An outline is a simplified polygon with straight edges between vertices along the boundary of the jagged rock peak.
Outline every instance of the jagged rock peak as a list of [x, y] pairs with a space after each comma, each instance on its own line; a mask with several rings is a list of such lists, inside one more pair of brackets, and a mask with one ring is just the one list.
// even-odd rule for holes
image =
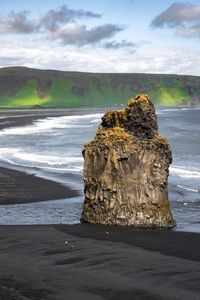
[[83, 151], [84, 161], [84, 171], [83, 175], [85, 191], [85, 199], [81, 221], [83, 222], [107, 224], [108, 225], [128, 225], [136, 227], [148, 228], [163, 227], [171, 227], [175, 225], [171, 212], [170, 205], [168, 198], [168, 173], [169, 165], [172, 161], [171, 149], [168, 140], [164, 137], [158, 136], [157, 120], [153, 104], [147, 95], [138, 95], [136, 98], [129, 101], [128, 106], [120, 111], [109, 111], [103, 116], [101, 124], [94, 139], [90, 142], [86, 143]]
[[142, 139], [146, 138], [150, 139], [158, 135], [157, 117], [155, 111], [154, 106], [148, 95], [141, 94], [132, 99], [128, 102], [128, 106], [121, 110], [117, 111], [108, 110], [107, 113], [103, 116], [101, 125], [99, 129], [102, 130], [106, 130], [112, 128], [118, 127], [123, 128], [126, 132], [131, 134], [136, 137]]

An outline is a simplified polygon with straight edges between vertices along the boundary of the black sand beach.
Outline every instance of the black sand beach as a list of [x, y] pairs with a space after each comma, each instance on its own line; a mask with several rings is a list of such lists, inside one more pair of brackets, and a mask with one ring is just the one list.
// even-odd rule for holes
[[77, 196], [78, 192], [53, 181], [43, 179], [32, 175], [17, 171], [4, 168], [0, 168], [0, 205], [30, 203], [51, 200], [70, 198]]
[[[71, 115], [76, 111], [80, 115], [87, 113], [89, 111], [85, 108], [81, 108], [83, 109], [60, 109], [54, 110], [50, 109], [34, 110], [9, 110], [3, 109], [5, 110], [0, 110], [0, 130], [11, 127], [20, 126], [24, 126], [32, 124], [35, 120], [47, 118], [45, 117], [52, 117], [67, 116]], [[103, 113], [107, 110], [105, 109], [98, 109], [98, 112], [102, 110]], [[97, 109], [94, 108], [93, 111], [95, 112]]]
[[1, 244], [0, 249], [0, 284], [1, 299], [63, 299], [106, 299], [110, 300], [121, 299], [127, 300], [138, 299], [199, 299], [200, 288], [199, 284], [200, 272], [200, 267], [198, 251], [200, 244], [199, 234], [155, 231], [151, 232], [136, 231], [129, 229], [113, 227], [95, 226], [87, 224], [79, 225], [19, 226], [0, 226], [0, 233]]
[[[1, 192], [0, 197], [0, 205], [28, 203], [68, 198], [75, 197], [78, 195], [78, 192], [53, 181], [47, 180], [30, 175], [18, 171], [0, 167], [0, 188]], [[41, 119], [48, 117], [62, 116], [70, 114], [69, 110], [51, 110], [33, 111], [29, 110], [21, 111], [15, 110], [17, 111], [4, 110], [6, 111], [0, 111], [0, 130], [11, 127], [31, 125], [34, 120]], [[79, 113], [84, 112], [82, 109]]]
[[[84, 299], [93, 300], [104, 299], [108, 300], [157, 299], [200, 299], [200, 257], [199, 253], [200, 245], [200, 234], [169, 231], [139, 231], [129, 228], [113, 227], [84, 224], [78, 225], [54, 225], [0, 226], [0, 299], [6, 300], [23, 299], [45, 300], [54, 299], [70, 299], [74, 300]], [[17, 171], [0, 168], [0, 185], [1, 191], [0, 204], [23, 203], [71, 197], [77, 193], [59, 184]], [[8, 119], [1, 119], [0, 128], [28, 124], [35, 119], [45, 117], [55, 112], [28, 112], [1, 112], [0, 117], [8, 116]], [[60, 116], [65, 114], [59, 111]]]
[[[55, 110], [48, 109], [44, 109], [42, 110], [1, 110], [0, 113], [0, 130], [11, 127], [20, 126], [24, 126], [32, 124], [33, 121], [38, 119], [42, 119], [48, 117], [54, 117], [65, 116], [69, 115], [75, 111], [73, 109], [69, 110], [70, 109], [64, 110], [66, 109], [60, 110], [61, 109]], [[80, 114], [85, 112], [87, 110], [81, 109], [80, 110]]]

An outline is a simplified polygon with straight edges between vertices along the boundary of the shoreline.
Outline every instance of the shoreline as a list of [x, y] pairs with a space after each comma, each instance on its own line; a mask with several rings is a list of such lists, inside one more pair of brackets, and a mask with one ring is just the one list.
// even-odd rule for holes
[[143, 300], [174, 300], [199, 299], [200, 288], [199, 284], [200, 270], [200, 259], [198, 251], [200, 244], [200, 234], [166, 231], [137, 231], [121, 227], [85, 224], [79, 225], [44, 225], [0, 226], [0, 262], [1, 266], [0, 275], [0, 293], [3, 300], [25, 299], [50, 300], [64, 300], [68, 299], [77, 300], [130, 300], [134, 299]]
[[[30, 125], [35, 121], [39, 119], [43, 119], [49, 117], [53, 117], [68, 116], [72, 113], [76, 112], [80, 112], [80, 114], [84, 114], [88, 112], [89, 111], [102, 111], [102, 114], [106, 112], [109, 109], [116, 109], [116, 110], [120, 107], [121, 110], [121, 106], [109, 106], [107, 107], [86, 107], [74, 108], [52, 109], [13, 109], [15, 110], [7, 109], [1, 109], [0, 107], [0, 130], [11, 127], [21, 126], [25, 126]], [[182, 105], [184, 106], [157, 106], [162, 110], [169, 109], [186, 108], [191, 109], [200, 108], [200, 104], [199, 106], [188, 106]]]
[[27, 174], [23, 172], [0, 167], [0, 191], [1, 189], [0, 198], [0, 205], [21, 204], [25, 204], [45, 201], [62, 199], [75, 197], [79, 196], [79, 192], [61, 184], [53, 181], [41, 178], [31, 174]]
[[[12, 127], [23, 126], [31, 125], [33, 122], [39, 119], [45, 119], [43, 118], [53, 117], [70, 116], [72, 112], [73, 113], [76, 112], [80, 112], [80, 114], [85, 114], [83, 113], [88, 112], [88, 109], [83, 108], [81, 109], [73, 109], [53, 110], [21, 110], [11, 111], [7, 110], [3, 111], [0, 110], [0, 130], [1, 130]], [[102, 113], [106, 110], [102, 108]], [[98, 109], [92, 109], [95, 111]]]
[[[113, 226], [95, 225], [84, 223], [73, 225], [0, 225], [0, 299], [5, 300], [64, 300], [68, 299], [75, 300], [171, 300], [198, 300], [200, 292], [199, 280], [200, 276], [200, 258], [199, 254], [200, 242], [200, 233], [181, 232], [170, 230], [137, 230], [132, 228]], [[78, 196], [78, 192], [53, 181], [44, 179], [16, 170], [0, 167], [0, 204], [15, 204], [69, 198]], [[42, 117], [57, 116], [53, 114], [34, 114], [22, 116], [20, 111], [18, 116], [11, 116], [7, 119], [1, 118], [4, 114], [0, 114], [0, 129], [16, 126], [25, 126]], [[60, 116], [65, 114], [59, 112]]]
[[[0, 205], [19, 204], [25, 204], [45, 201], [54, 200], [64, 199], [69, 198], [80, 196], [79, 191], [73, 189], [60, 183], [51, 180], [38, 177], [36, 174], [28, 174], [22, 171], [15, 169], [13, 165], [11, 169], [0, 165], [0, 188], [1, 192], [0, 197]], [[0, 130], [6, 129], [11, 127], [24, 126], [31, 125], [35, 120], [51, 117], [68, 116], [71, 112], [76, 110], [50, 111], [32, 111], [5, 111], [4, 112], [0, 111]], [[80, 112], [85, 112], [85, 110], [81, 110]]]

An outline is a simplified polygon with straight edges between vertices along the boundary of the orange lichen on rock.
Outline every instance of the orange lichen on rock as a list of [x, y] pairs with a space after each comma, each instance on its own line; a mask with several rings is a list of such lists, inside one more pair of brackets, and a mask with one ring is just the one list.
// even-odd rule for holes
[[110, 128], [119, 127], [123, 128], [126, 132], [130, 133], [135, 136], [141, 138], [152, 138], [158, 135], [157, 117], [156, 116], [154, 106], [152, 102], [148, 96], [143, 94], [138, 96], [134, 99], [130, 99], [128, 106], [123, 109], [119, 111], [114, 111], [108, 110], [106, 114], [103, 116], [101, 125], [100, 125], [99, 129], [106, 130]]
[[149, 97], [147, 94], [141, 94], [137, 95], [135, 98], [131, 98], [128, 103], [128, 106], [133, 106], [135, 103], [142, 102], [146, 101], [144, 102], [149, 103], [150, 98]]

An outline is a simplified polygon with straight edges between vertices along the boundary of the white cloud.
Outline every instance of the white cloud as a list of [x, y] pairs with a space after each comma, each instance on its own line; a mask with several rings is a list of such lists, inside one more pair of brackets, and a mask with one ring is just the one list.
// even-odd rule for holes
[[188, 5], [190, 4], [182, 3], [174, 3], [168, 8], [160, 14], [155, 18], [154, 19], [151, 24], [154, 28], [162, 27], [166, 26], [170, 28], [176, 28], [178, 29], [178, 33], [188, 38], [200, 37], [200, 6]]
[[74, 21], [75, 19], [84, 18], [99, 18], [102, 16], [100, 15], [90, 11], [69, 9], [66, 5], [64, 5], [57, 9], [52, 9], [50, 10], [39, 18], [39, 24], [40, 24], [50, 31], [56, 31], [59, 27], [60, 24], [65, 24]]
[[25, 10], [17, 12], [12, 11], [5, 17], [0, 17], [0, 34], [9, 33], [26, 33], [39, 32], [41, 29], [51, 31], [56, 31], [60, 26], [60, 25], [68, 23], [77, 19], [85, 17], [86, 18], [100, 18], [101, 16], [90, 11], [80, 10], [69, 9], [66, 5], [64, 5], [57, 9], [52, 9], [48, 11], [42, 15], [38, 18], [34, 20], [29, 19], [28, 16], [29, 12]]
[[131, 42], [127, 42], [126, 40], [121, 40], [120, 42], [116, 41], [112, 41], [108, 42], [105, 43], [104, 46], [106, 49], [113, 49], [128, 48], [132, 48], [136, 47], [136, 44]]
[[[50, 39], [55, 41], [59, 41], [66, 45], [75, 45], [81, 47], [84, 45], [96, 44], [106, 39], [108, 39], [119, 32], [125, 29], [126, 27], [115, 24], [107, 24], [91, 27], [93, 28], [89, 29], [85, 25], [79, 26], [75, 20], [82, 18], [101, 18], [101, 14], [96, 14], [91, 11], [69, 9], [68, 7], [64, 5], [58, 9], [52, 9], [48, 11], [44, 14], [37, 18], [32, 21], [28, 16], [28, 12], [26, 11], [15, 12], [13, 11], [5, 17], [0, 17], [0, 34], [9, 34], [7, 33], [16, 34], [26, 34], [30, 36], [30, 34], [37, 33], [40, 37], [44, 36], [46, 39]], [[124, 47], [126, 47], [130, 42], [125, 42]]]
[[175, 50], [163, 50], [147, 48], [140, 48], [135, 52], [133, 53], [120, 49], [116, 51], [110, 50], [95, 49], [91, 46], [83, 46], [81, 52], [78, 47], [70, 46], [60, 47], [62, 46], [49, 47], [45, 44], [41, 45], [40, 41], [27, 42], [25, 46], [21, 43], [16, 44], [9, 42], [7, 45], [4, 40], [4, 46], [2, 46], [3, 41], [0, 41], [1, 48], [0, 63], [1, 67], [9, 66], [15, 64], [34, 68], [49, 69], [55, 69], [69, 71], [96, 72], [133, 72], [180, 74], [195, 75], [199, 75], [200, 65], [200, 51], [196, 51], [186, 48], [182, 48]]
[[28, 12], [27, 11], [23, 11], [16, 13], [12, 11], [6, 18], [0, 17], [0, 34], [11, 33], [30, 33], [35, 31], [39, 28], [38, 27], [35, 21], [33, 20], [28, 19], [27, 14], [28, 16]]
[[120, 25], [109, 24], [93, 27], [92, 29], [88, 30], [84, 24], [84, 26], [80, 26], [74, 22], [67, 24], [52, 32], [48, 32], [46, 35], [46, 38], [54, 40], [59, 40], [65, 45], [75, 45], [80, 46], [92, 44], [95, 44], [111, 37], [118, 32], [123, 30], [123, 27], [119, 26]]

